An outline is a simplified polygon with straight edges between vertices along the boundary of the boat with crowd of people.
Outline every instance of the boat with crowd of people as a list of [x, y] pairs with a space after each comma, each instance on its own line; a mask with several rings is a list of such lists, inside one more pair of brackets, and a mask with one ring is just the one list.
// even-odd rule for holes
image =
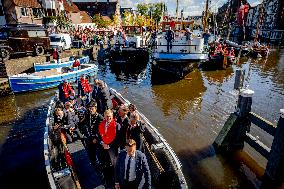
[[80, 66], [80, 69], [76, 68], [65, 67], [59, 68], [55, 68], [48, 70], [31, 73], [26, 73], [9, 76], [9, 83], [13, 93], [17, 93], [31, 91], [35, 91], [47, 89], [51, 88], [56, 87], [63, 81], [61, 80], [67, 80], [70, 82], [74, 82], [82, 75], [96, 75], [96, 74], [98, 70], [98, 66], [94, 64], [84, 64]]
[[185, 77], [192, 69], [194, 64], [193, 63], [197, 61], [202, 61], [208, 59], [208, 54], [203, 51], [204, 47], [204, 38], [201, 36], [197, 36], [188, 28], [193, 28], [194, 21], [171, 21], [165, 20], [160, 23], [162, 26], [162, 30], [158, 33], [156, 41], [156, 46], [153, 50], [152, 55], [152, 60], [153, 69], [155, 69], [155, 72], [159, 72], [179, 78]]
[[[63, 144], [61, 151], [57, 149], [53, 139], [53, 130], [55, 119], [54, 114], [58, 98], [56, 95], [51, 101], [48, 110], [44, 138], [44, 155], [47, 174], [50, 186], [52, 189], [81, 188], [104, 188], [105, 186], [103, 171], [99, 167], [94, 164], [90, 155], [90, 151], [84, 139], [79, 139], [67, 144], [64, 133], [61, 133], [61, 140]], [[142, 113], [137, 110], [135, 110], [139, 116], [141, 121], [145, 125], [145, 129], [142, 135], [142, 151], [146, 156], [151, 176], [151, 188], [163, 188], [184, 189], [188, 188], [187, 184], [184, 177], [181, 164], [176, 154], [159, 132]], [[109, 90], [114, 112], [117, 110], [116, 107], [125, 106], [134, 106], [118, 92], [115, 89], [111, 88]], [[61, 158], [61, 163], [56, 161], [56, 156]], [[114, 188], [114, 184], [113, 186], [105, 188]], [[144, 175], [142, 180], [145, 178]]]
[[[75, 60], [74, 57], [67, 57], [62, 59], [61, 58], [61, 62], [51, 62], [51, 61], [39, 63], [34, 63], [34, 68], [36, 72], [39, 71], [47, 70], [51, 69], [64, 67], [68, 67], [72, 66]], [[85, 56], [83, 57], [79, 57], [78, 60], [80, 63], [81, 64], [85, 64], [89, 63], [90, 59], [89, 56]]]

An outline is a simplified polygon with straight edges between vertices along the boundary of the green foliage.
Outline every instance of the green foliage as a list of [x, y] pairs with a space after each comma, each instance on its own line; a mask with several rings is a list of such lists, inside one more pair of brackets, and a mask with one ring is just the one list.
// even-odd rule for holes
[[155, 3], [157, 4], [153, 4], [153, 11], [152, 16], [155, 21], [158, 22], [160, 21], [163, 13], [163, 3]]
[[159, 22], [161, 19], [163, 13], [166, 9], [165, 3], [156, 3], [148, 4], [142, 3], [137, 5], [137, 9], [140, 14], [144, 16], [148, 16], [153, 18], [156, 22]]
[[56, 21], [57, 17], [55, 16], [45, 16], [43, 19], [43, 21], [45, 24], [50, 23]]
[[93, 19], [93, 23], [94, 23], [96, 24], [98, 28], [107, 28], [110, 24], [111, 26], [112, 22], [108, 20], [103, 19], [103, 17], [99, 15], [94, 15]]
[[66, 18], [63, 14], [60, 14], [60, 15], [56, 17], [56, 24], [58, 28], [63, 29], [67, 29], [71, 27], [71, 21]]
[[137, 4], [137, 10], [141, 15], [146, 16], [149, 10], [148, 11], [149, 7], [147, 4], [141, 3], [142, 4]]

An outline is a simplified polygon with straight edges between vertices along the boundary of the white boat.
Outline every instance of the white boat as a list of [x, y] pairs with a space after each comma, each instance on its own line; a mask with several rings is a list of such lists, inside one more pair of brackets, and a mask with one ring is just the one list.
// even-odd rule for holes
[[[172, 48], [167, 53], [167, 49], [166, 30], [169, 28], [170, 22], [165, 22], [165, 20], [162, 24], [162, 31], [157, 37], [156, 47], [152, 53], [153, 65], [157, 68], [164, 71], [171, 73], [176, 73], [178, 77], [183, 77], [190, 71], [189, 67], [192, 67], [192, 63], [197, 61], [208, 60], [208, 53], [203, 52], [204, 46], [204, 39], [199, 35], [197, 36], [193, 34], [191, 40], [187, 40], [186, 31], [181, 29], [190, 26], [194, 22], [183, 22], [179, 21], [175, 23], [176, 29], [175, 27], [173, 31], [175, 35], [174, 41], [173, 39], [172, 44]], [[183, 25], [183, 27], [179, 26]]]
[[[34, 63], [34, 68], [36, 72], [39, 71], [47, 70], [55, 68], [68, 67], [72, 66], [75, 60], [73, 59], [69, 60], [71, 59], [68, 57], [66, 58], [61, 59], [61, 62], [57, 63], [58, 62], [48, 62], [38, 63]], [[85, 64], [89, 63], [89, 56], [85, 56], [80, 58], [77, 60], [81, 63], [79, 64]]]

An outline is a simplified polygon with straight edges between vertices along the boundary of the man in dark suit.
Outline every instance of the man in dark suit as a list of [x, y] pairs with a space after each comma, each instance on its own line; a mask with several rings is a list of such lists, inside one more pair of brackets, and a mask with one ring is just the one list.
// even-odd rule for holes
[[145, 154], [138, 150], [136, 150], [136, 143], [133, 139], [129, 139], [127, 142], [127, 150], [122, 150], [119, 154], [116, 165], [115, 176], [115, 188], [118, 189], [135, 189], [142, 188], [151, 189], [151, 175]]

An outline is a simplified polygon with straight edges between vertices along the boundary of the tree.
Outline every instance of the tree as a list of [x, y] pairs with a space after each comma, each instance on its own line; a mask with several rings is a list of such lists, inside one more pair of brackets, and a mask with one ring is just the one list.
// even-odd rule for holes
[[124, 11], [123, 18], [123, 25], [133, 25], [135, 21], [134, 20], [134, 15], [130, 12], [126, 11], [125, 13]]
[[118, 27], [120, 26], [120, 20], [118, 15], [117, 14], [113, 16], [113, 26]]
[[103, 17], [97, 14], [98, 15], [94, 15], [93, 19], [93, 23], [94, 23], [96, 24], [98, 28], [107, 28], [110, 24], [111, 26], [111, 21], [103, 19]]
[[60, 30], [65, 29], [69, 29], [71, 26], [71, 21], [67, 19], [64, 15], [65, 14], [60, 14], [60, 15], [56, 17], [56, 25]]
[[149, 7], [147, 4], [143, 3], [140, 4], [137, 4], [137, 10], [141, 15], [146, 16], [149, 10], [148, 11]]
[[164, 8], [163, 3], [157, 3], [153, 5], [153, 10], [154, 8], [152, 16], [155, 21], [158, 22], [160, 21], [164, 10], [162, 9]]

